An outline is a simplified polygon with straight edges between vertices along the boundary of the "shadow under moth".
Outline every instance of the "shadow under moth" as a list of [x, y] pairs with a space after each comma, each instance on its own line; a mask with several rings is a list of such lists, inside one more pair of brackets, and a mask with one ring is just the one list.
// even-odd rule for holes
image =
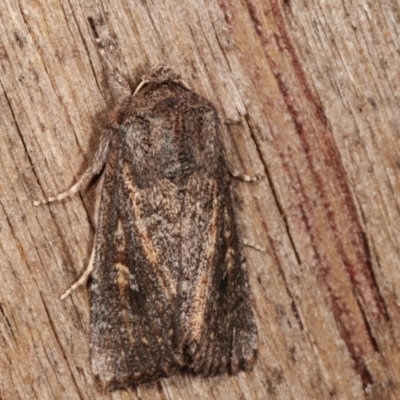
[[189, 89], [179, 76], [166, 67], [160, 67], [145, 76], [133, 94], [128, 83], [115, 68], [109, 70], [109, 85], [117, 102], [91, 164], [74, 186], [64, 193], [33, 203], [37, 205], [69, 197], [94, 176], [100, 174], [101, 195], [97, 209], [97, 227], [91, 259], [84, 275], [62, 297], [66, 296], [91, 274], [92, 278], [89, 286], [90, 310], [90, 348], [92, 369], [100, 391], [119, 389], [171, 375], [182, 369], [207, 376], [218, 374], [227, 370], [233, 374], [251, 367], [255, 360], [257, 344], [257, 332], [249, 296], [248, 279], [231, 185], [232, 179], [222, 149], [218, 115], [213, 105]]

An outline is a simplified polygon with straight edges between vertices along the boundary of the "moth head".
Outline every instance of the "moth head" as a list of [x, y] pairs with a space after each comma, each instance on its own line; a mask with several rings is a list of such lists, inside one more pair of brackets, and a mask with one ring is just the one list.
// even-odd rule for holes
[[149, 74], [148, 80], [153, 82], [160, 83], [168, 80], [175, 81], [180, 81], [181, 79], [180, 75], [173, 71], [169, 66], [161, 64], [162, 65], [153, 66], [150, 71], [150, 76]]
[[181, 79], [180, 75], [173, 71], [169, 66], [163, 64], [159, 64], [161, 65], [153, 66], [150, 70], [150, 74], [143, 76], [141, 81], [133, 93], [134, 97], [145, 85], [148, 91], [152, 87], [156, 86], [164, 82], [169, 81], [176, 83], [190, 90], [187, 84]]

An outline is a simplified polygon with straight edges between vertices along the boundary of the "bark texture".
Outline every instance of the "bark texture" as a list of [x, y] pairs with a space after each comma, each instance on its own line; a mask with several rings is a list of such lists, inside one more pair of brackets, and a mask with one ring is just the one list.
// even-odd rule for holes
[[[398, 40], [400, 33], [400, 7], [398, 2], [275, 0], [106, 1], [4, 0], [0, 5], [0, 365], [0, 399], [252, 399], [400, 399], [400, 197], [399, 116], [400, 78]], [[264, 253], [247, 246], [246, 255], [259, 334], [259, 356], [254, 370], [234, 377], [223, 375], [210, 379], [181, 374], [133, 389], [102, 396], [95, 389], [89, 361], [89, 309], [86, 289], [82, 286], [63, 302], [58, 297], [80, 276], [89, 260], [93, 237], [93, 189], [56, 204], [34, 208], [31, 202], [67, 189], [90, 163], [112, 103], [89, 20], [111, 51], [112, 58], [134, 87], [153, 64], [166, 63], [179, 73], [191, 88], [215, 104], [224, 122], [223, 142], [231, 165], [244, 175], [265, 174], [266, 178], [257, 184], [237, 183], [242, 230], [247, 241], [266, 248]]]

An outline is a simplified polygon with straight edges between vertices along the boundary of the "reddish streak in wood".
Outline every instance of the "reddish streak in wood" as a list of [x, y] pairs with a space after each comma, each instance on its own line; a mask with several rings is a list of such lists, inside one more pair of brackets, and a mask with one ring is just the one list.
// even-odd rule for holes
[[[305, 154], [310, 175], [317, 189], [318, 203], [322, 205], [334, 242], [329, 245], [339, 254], [349, 278], [355, 290], [358, 312], [346, 302], [351, 293], [344, 296], [333, 284], [343, 278], [340, 266], [335, 265], [324, 256], [325, 243], [319, 239], [317, 230], [313, 222], [314, 217], [312, 200], [306, 187], [301, 185], [301, 180], [292, 166], [285, 162], [286, 156], [281, 157], [288, 176], [297, 184], [299, 198], [304, 200], [304, 204], [298, 204], [302, 218], [302, 224], [311, 239], [314, 261], [323, 268], [318, 273], [318, 279], [325, 287], [331, 302], [331, 307], [340, 333], [353, 359], [364, 384], [372, 384], [372, 378], [361, 356], [378, 351], [363, 313], [376, 318], [380, 316], [389, 319], [378, 290], [370, 261], [370, 251], [352, 199], [345, 172], [333, 139], [327, 127], [326, 117], [318, 99], [312, 94], [298, 58], [289, 38], [281, 8], [276, 0], [271, 0], [271, 10], [278, 33], [264, 37], [261, 20], [254, 5], [251, 0], [247, 0], [246, 5], [255, 30], [263, 44], [265, 56], [273, 72]], [[285, 74], [285, 69], [270, 57], [268, 49], [274, 45], [271, 41], [271, 37], [292, 65], [292, 70]], [[284, 83], [296, 79], [296, 92]], [[346, 235], [341, 228], [341, 219], [346, 221]], [[355, 254], [349, 255], [345, 249], [350, 247]], [[356, 329], [349, 324], [349, 319], [358, 325]], [[288, 220], [296, 219], [288, 210]], [[263, 11], [268, 19], [272, 20], [267, 11]], [[361, 332], [364, 340], [356, 336]], [[336, 193], [332, 193], [332, 187], [336, 188]]]

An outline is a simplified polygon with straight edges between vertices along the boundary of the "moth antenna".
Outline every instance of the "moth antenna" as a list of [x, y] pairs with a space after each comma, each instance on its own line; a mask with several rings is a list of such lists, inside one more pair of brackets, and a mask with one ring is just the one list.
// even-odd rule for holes
[[[105, 70], [106, 75], [109, 86], [111, 90], [112, 96], [118, 105], [133, 94], [130, 86], [128, 82], [122, 75], [109, 56], [109, 52], [106, 51], [106, 47], [103, 42], [98, 33], [93, 18], [89, 17], [88, 20], [96, 42], [99, 52], [102, 64]], [[109, 46], [111, 50], [113, 46]]]

